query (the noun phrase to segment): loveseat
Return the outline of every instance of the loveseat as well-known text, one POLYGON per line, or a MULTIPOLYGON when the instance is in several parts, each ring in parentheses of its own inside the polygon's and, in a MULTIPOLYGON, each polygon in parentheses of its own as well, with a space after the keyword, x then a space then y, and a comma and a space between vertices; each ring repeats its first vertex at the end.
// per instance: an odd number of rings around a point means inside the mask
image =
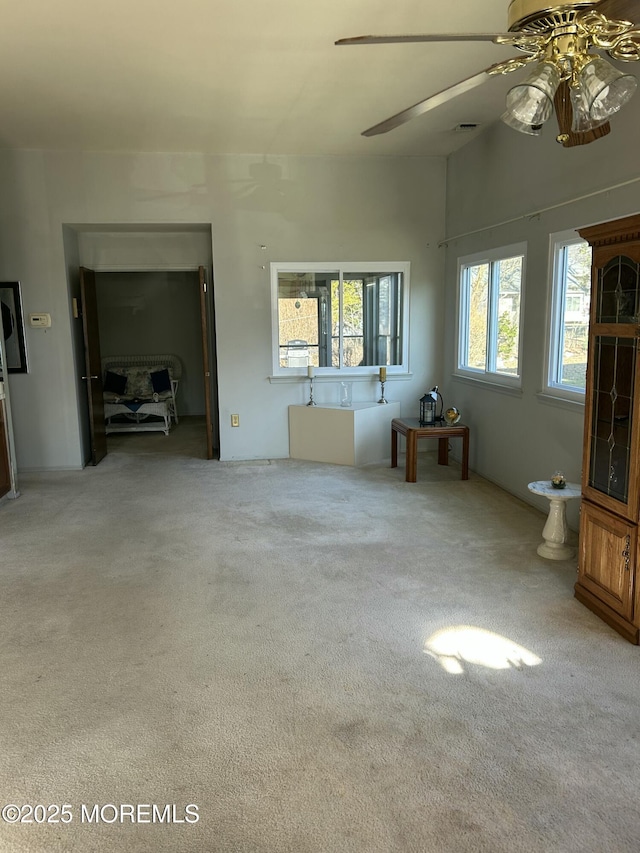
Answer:
POLYGON ((178 424, 176 396, 182 371, 181 361, 178 356, 171 354, 158 355, 110 356, 102 358, 103 393, 105 408, 106 432, 160 430, 168 435, 172 420, 178 424))

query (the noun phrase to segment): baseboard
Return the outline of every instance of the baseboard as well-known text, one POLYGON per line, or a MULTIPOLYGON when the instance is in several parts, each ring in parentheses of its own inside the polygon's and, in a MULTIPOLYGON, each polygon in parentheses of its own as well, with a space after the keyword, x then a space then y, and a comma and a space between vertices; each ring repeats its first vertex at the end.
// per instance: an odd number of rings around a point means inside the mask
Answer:
POLYGON ((640 645, 640 629, 611 609, 590 592, 578 583, 575 583, 574 592, 576 599, 589 609, 611 627, 632 644, 640 645))
POLYGON ((61 467, 34 467, 20 468, 17 473, 19 479, 22 475, 29 474, 62 472, 83 471, 85 466, 63 466, 61 467))

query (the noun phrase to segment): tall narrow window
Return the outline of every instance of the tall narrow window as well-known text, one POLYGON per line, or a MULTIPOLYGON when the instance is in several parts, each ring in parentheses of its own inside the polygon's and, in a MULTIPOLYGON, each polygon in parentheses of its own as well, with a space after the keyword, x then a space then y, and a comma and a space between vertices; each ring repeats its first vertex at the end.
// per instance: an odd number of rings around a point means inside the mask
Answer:
POLYGON ((370 263, 365 265, 272 264, 272 285, 274 320, 274 374, 285 374, 292 368, 305 368, 311 366, 325 372, 347 370, 356 372, 381 365, 406 372, 408 349, 407 312, 409 263, 384 264, 370 263))
POLYGON ((524 243, 474 257, 461 259, 459 269, 458 373, 478 377, 482 376, 504 384, 518 384, 520 375, 522 300, 524 273, 524 243))
POLYGON ((591 285, 591 246, 572 231, 552 237, 552 292, 549 334, 547 389, 557 396, 564 396, 568 398, 583 399, 586 385, 586 371, 591 285))

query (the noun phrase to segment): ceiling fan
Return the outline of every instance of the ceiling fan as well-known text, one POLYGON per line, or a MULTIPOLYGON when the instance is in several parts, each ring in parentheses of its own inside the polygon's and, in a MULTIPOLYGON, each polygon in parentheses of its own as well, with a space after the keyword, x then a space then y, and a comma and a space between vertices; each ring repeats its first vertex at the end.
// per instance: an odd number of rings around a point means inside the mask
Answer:
POLYGON ((488 41, 516 48, 520 53, 434 94, 363 132, 365 137, 385 133, 480 85, 496 75, 510 73, 530 64, 534 65, 528 76, 509 90, 502 120, 511 127, 526 134, 537 136, 555 109, 559 130, 556 140, 566 147, 589 143, 609 133, 610 127, 608 119, 624 105, 634 93, 638 82, 633 75, 619 71, 595 51, 603 51, 616 61, 638 61, 640 56, 640 3, 636 0, 580 0, 560 5, 546 5, 543 0, 511 0, 508 11, 508 32, 500 34, 445 34, 368 36, 340 39, 337 45, 488 41))

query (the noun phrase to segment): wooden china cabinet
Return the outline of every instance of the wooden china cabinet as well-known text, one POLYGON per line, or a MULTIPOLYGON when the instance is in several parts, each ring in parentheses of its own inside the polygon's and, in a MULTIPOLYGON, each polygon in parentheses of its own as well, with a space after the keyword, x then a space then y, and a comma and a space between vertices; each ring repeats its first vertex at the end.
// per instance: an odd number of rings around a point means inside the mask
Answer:
POLYGON ((578 577, 574 596, 632 643, 638 644, 640 635, 640 561, 638 557, 640 505, 640 214, 600 225, 579 229, 579 234, 592 245, 592 292, 585 408, 585 423, 578 577))

